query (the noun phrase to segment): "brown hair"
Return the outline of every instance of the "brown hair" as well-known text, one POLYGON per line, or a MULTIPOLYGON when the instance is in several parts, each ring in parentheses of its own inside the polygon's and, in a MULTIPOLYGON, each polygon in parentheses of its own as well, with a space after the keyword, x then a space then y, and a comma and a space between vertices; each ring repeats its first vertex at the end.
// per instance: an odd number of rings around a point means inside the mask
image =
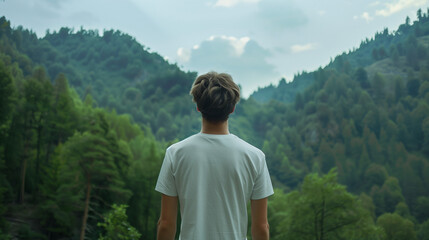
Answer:
POLYGON ((240 90, 237 84, 235 84, 232 78, 229 74, 223 73, 209 72, 209 73, 198 76, 192 86, 190 93, 193 97, 193 101, 197 104, 198 109, 202 113, 202 117, 209 121, 216 122, 226 121, 230 113, 233 111, 236 104, 240 98, 240 90))

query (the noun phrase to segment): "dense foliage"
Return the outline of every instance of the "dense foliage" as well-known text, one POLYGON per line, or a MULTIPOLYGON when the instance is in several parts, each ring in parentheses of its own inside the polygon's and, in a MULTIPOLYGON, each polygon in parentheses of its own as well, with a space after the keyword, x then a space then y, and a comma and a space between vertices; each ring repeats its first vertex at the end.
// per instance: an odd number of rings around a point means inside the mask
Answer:
POLYGON ((272 84, 266 87, 260 88, 250 96, 255 100, 262 103, 266 103, 272 100, 277 100, 277 101, 289 103, 294 101, 297 93, 304 91, 308 87, 314 82, 314 77, 313 73, 308 73, 304 71, 304 72, 294 76, 293 81, 289 82, 286 82, 286 79, 282 78, 279 82, 277 86, 272 85, 272 84))
MULTIPOLYGON (((21 27, 13 29, 3 16, 0 24, 0 238, 41 239, 114 238, 117 233, 124 239, 154 239, 159 209, 159 194, 153 191, 165 148, 173 142, 198 131, 199 119, 188 93, 196 73, 186 73, 140 45, 131 37, 118 31, 104 31, 102 35, 95 31, 63 28, 42 38, 21 27), (130 224, 125 229, 118 221, 130 224)), ((338 56, 327 66, 316 71, 297 75, 291 84, 281 80, 279 85, 261 89, 248 99, 242 99, 230 120, 230 131, 264 150, 277 193, 269 200, 269 214, 272 239, 427 239, 429 226, 429 95, 429 17, 419 9, 418 20, 411 24, 409 19, 394 32, 384 30, 372 39, 363 41, 360 48, 338 56)))
POLYGON ((83 101, 73 88, 69 88, 67 77, 63 74, 58 74, 52 82, 44 68, 36 64, 16 47, 13 37, 26 32, 20 29, 10 30, 9 23, 3 17, 0 21, 1 31, 0 76, 2 97, 0 130, 1 170, 1 209, 3 217, 1 223, 3 238, 7 238, 6 232, 20 239, 56 239, 77 237, 95 239, 105 231, 108 238, 110 225, 104 229, 97 226, 115 203, 129 205, 128 221, 139 230, 142 235, 150 239, 155 237, 154 231, 158 215, 159 205, 158 196, 153 189, 162 159, 163 150, 167 145, 156 141, 149 128, 135 123, 129 115, 119 115, 113 110, 97 108, 91 94, 86 94, 83 101))
POLYGON ((172 140, 178 137, 183 138, 192 130, 198 129, 198 116, 193 110, 191 99, 187 95, 193 81, 196 77, 196 73, 182 71, 175 65, 169 64, 159 54, 147 52, 149 49, 142 46, 132 37, 119 31, 105 30, 101 35, 96 31, 81 29, 77 31, 67 28, 61 28, 58 32, 48 33, 41 40, 31 31, 19 27, 9 31, 10 37, 7 44, 21 53, 26 60, 16 59, 25 75, 31 74, 32 69, 30 61, 34 64, 43 66, 46 70, 49 77, 53 79, 61 73, 65 74, 70 84, 83 99, 90 93, 93 97, 95 106, 131 115, 136 123, 151 126, 158 139, 172 140), (176 123, 171 124, 173 115, 176 123))

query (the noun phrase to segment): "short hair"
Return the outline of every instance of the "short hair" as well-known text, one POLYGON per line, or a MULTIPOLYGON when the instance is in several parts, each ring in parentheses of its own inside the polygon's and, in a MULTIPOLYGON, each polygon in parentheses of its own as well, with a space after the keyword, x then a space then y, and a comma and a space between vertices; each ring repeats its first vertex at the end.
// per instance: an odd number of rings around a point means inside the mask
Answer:
POLYGON ((192 86, 190 93, 193 97, 193 100, 196 104, 204 119, 213 122, 219 122, 226 121, 237 103, 240 99, 240 90, 239 85, 235 84, 231 76, 225 73, 218 73, 212 71, 197 77, 192 86))

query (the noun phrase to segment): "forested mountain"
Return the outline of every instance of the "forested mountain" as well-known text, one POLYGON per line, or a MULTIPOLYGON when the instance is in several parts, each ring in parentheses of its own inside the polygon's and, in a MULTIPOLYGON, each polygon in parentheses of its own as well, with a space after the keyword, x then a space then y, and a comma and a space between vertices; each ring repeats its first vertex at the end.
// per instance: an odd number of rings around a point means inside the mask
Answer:
MULTIPOLYGON (((386 27, 382 32, 377 32, 373 38, 362 41, 358 49, 350 50, 339 55, 327 65, 325 69, 335 69, 339 71, 344 71, 349 72, 359 67, 366 68, 374 63, 389 57, 396 62, 399 60, 399 56, 406 56, 408 62, 415 68, 419 59, 426 57, 427 38, 425 38, 428 34, 422 24, 425 20, 425 15, 420 9, 417 13, 417 24, 411 25, 409 16, 406 20, 397 30, 392 33, 386 27), (420 39, 421 44, 411 51, 406 51, 406 43, 411 34, 420 39)), ((289 103, 294 101, 297 93, 302 92, 314 81, 314 74, 305 72, 295 75, 292 81, 287 83, 284 79, 280 80, 277 87, 272 85, 258 89, 251 96, 259 102, 267 103, 270 100, 276 100, 289 103)), ((378 70, 388 74, 393 70, 393 75, 401 75, 405 76, 405 73, 398 72, 393 68, 387 68, 384 66, 378 70)))
MULTIPOLYGON (((118 31, 105 31, 102 36, 95 31, 63 28, 42 38, 21 27, 13 29, 4 17, 0 19, 0 184, 0 237, 26 239, 98 239, 155 239, 156 222, 159 212, 159 195, 153 190, 165 148, 172 142, 199 131, 199 118, 188 92, 196 73, 186 73, 140 45, 131 37, 118 31)), ((360 48, 337 56, 329 65, 314 72, 298 74, 292 84, 281 80, 277 87, 271 86, 254 93, 249 99, 242 99, 230 120, 230 127, 232 132, 262 149, 265 153, 276 192, 269 202, 269 219, 272 239, 427 239, 429 233, 429 98, 429 16, 419 10, 417 22, 410 23, 409 19, 394 32, 385 30, 362 42, 360 48)))
MULTIPOLYGON (((69 28, 62 28, 57 32, 48 33, 40 39, 30 31, 19 27, 10 31, 9 44, 13 44, 17 51, 27 56, 33 64, 43 66, 46 70, 48 78, 53 79, 61 73, 66 75, 69 83, 83 99, 89 94, 93 97, 95 105, 108 109, 114 109, 119 113, 126 113, 131 115, 136 122, 150 125, 159 139, 171 140, 179 137, 183 137, 193 130, 197 130, 199 122, 191 119, 198 119, 193 110, 191 101, 187 95, 196 73, 181 71, 176 65, 170 64, 156 53, 151 53, 130 36, 119 31, 105 30, 101 35, 96 31, 82 29, 75 31, 69 28), (177 123, 170 125, 173 116, 177 123), (185 128, 179 127, 186 124, 185 128), (194 117, 189 119, 189 115, 194 117)), ((31 73, 31 69, 25 61, 21 66, 25 75, 31 73)))
POLYGON ((261 103, 266 103, 271 100, 275 100, 287 103, 290 103, 294 101, 297 93, 302 92, 309 86, 314 82, 314 78, 313 73, 303 72, 299 74, 294 76, 293 81, 287 83, 284 78, 280 80, 277 86, 270 85, 266 87, 260 88, 258 90, 251 94, 252 98, 261 103))
MULTIPOLYGON (((137 125, 130 115, 118 115, 116 111, 98 107, 91 94, 79 95, 75 88, 69 88, 67 75, 61 73, 51 78, 46 69, 50 68, 49 62, 42 65, 43 55, 53 57, 52 63, 61 61, 55 57, 61 56, 46 40, 36 38, 35 34, 21 28, 11 29, 8 21, 3 16, 0 20, 0 93, 1 98, 0 119, 0 194, 1 204, 0 239, 97 239, 103 235, 107 239, 115 239, 120 234, 127 236, 139 236, 137 229, 145 239, 154 239, 156 224, 159 212, 159 196, 153 190, 166 145, 156 141, 149 127, 141 123, 137 125), (34 60, 23 51, 24 45, 26 50, 36 56, 34 60), (127 224, 127 218, 133 227, 127 224), (52 52, 52 56, 44 53, 52 52), (125 215, 126 204, 128 214, 125 215)), ((66 74, 79 74, 81 70, 74 72, 72 66, 66 65, 66 74)), ((149 59, 158 59, 155 55, 149 59)))
MULTIPOLYGON (((255 129, 261 129, 259 139, 264 139, 263 148, 269 162, 271 171, 280 183, 284 184, 286 189, 296 189, 308 173, 327 173, 335 166, 337 170, 339 183, 346 185, 347 190, 366 199, 370 199, 375 219, 382 219, 389 215, 390 221, 403 221, 397 216, 384 214, 395 213, 417 225, 422 224, 428 225, 429 209, 429 151, 429 59, 427 55, 429 50, 429 14, 418 11, 418 20, 411 25, 409 19, 394 32, 389 34, 387 30, 377 34, 375 38, 363 42, 361 48, 349 53, 338 56, 331 64, 312 73, 315 82, 302 92, 298 92, 293 103, 287 104, 274 100, 264 105, 263 110, 257 111, 248 118, 255 129)), ((288 232, 288 225, 278 226, 277 233, 288 232)), ((289 211, 275 211, 282 216, 292 216, 289 211)), ((288 237, 299 238, 291 233, 288 237)))

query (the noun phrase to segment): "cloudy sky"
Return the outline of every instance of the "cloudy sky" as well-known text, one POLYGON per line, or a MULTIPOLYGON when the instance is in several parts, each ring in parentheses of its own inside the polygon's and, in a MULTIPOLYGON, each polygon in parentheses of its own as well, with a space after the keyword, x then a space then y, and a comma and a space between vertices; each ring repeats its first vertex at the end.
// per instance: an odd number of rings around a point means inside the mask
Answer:
POLYGON ((288 81, 292 80, 293 75, 304 70, 312 71, 329 63, 330 59, 343 52, 359 46, 361 40, 372 37, 376 32, 388 27, 390 31, 394 30, 405 21, 406 16, 410 16, 411 20, 416 19, 416 11, 421 7, 425 13, 429 5, 429 0, 386 0, 382 1, 370 0, 203 0, 123 0, 119 1, 107 0, 0 0, 0 13, 10 20, 13 26, 21 25, 36 32, 39 37, 43 37, 47 29, 56 30, 65 25, 79 30, 81 26, 86 29, 118 29, 136 38, 141 44, 162 55, 171 63, 176 63, 184 70, 190 70, 202 73, 212 70, 230 73, 241 86, 245 96, 260 87, 279 82, 280 77, 285 77, 288 81))

